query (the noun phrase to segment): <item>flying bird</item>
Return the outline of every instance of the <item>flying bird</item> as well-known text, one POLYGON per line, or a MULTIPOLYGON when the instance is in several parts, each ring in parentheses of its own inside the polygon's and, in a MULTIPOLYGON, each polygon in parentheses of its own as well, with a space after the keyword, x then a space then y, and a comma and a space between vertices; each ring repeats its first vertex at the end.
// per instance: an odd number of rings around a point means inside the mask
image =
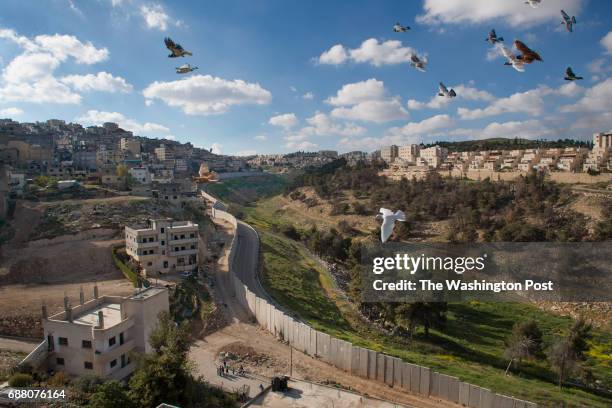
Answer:
POLYGON ((449 90, 442 82, 440 82, 439 87, 439 91, 438 96, 441 96, 449 98, 453 98, 457 96, 457 95, 453 88, 449 90))
POLYGON ((498 37, 495 30, 493 28, 488 35, 487 39, 484 41, 487 41, 493 45, 494 45, 499 42, 503 42, 504 41, 503 37, 498 37))
POLYGON ((412 54, 410 58, 411 58, 410 65, 414 68, 422 72, 425 72, 425 68, 428 62, 427 58, 425 57, 419 58, 417 54, 412 54))
POLYGON ((580 76, 576 76, 571 67, 568 67, 566 70, 566 75, 564 79, 568 81, 582 80, 584 78, 580 76))
POLYGON ((570 17, 564 10, 561 10, 563 21, 560 23, 565 25, 567 31, 569 32, 573 32, 573 25, 576 24, 576 20, 575 16, 570 17))
POLYGON ((524 3, 529 5, 533 8, 538 8, 538 7, 541 2, 541 0, 528 0, 524 3))
POLYGON ((397 33, 402 32, 406 32, 411 29, 410 28, 409 26, 402 26, 398 21, 393 27, 393 31, 397 33))
POLYGON ((524 62, 517 57, 510 49, 504 46, 500 46, 499 48, 504 56, 505 56, 507 60, 504 64, 504 65, 511 66, 516 70, 520 72, 524 72, 525 71, 524 66, 524 62))
POLYGON ((396 221, 405 222, 406 220, 404 212, 398 209, 394 214, 390 209, 381 208, 378 213, 376 217, 378 219, 382 219, 383 221, 381 227, 381 240, 384 244, 389 238, 392 235, 396 221))
POLYGON ((170 58, 182 57, 187 56, 192 56, 192 53, 185 50, 183 48, 180 44, 174 42, 171 38, 167 37, 164 40, 166 46, 171 52, 172 53, 167 56, 170 58))
POLYGON ((518 40, 515 40, 514 45, 517 50, 522 54, 516 57, 516 58, 520 60, 526 64, 530 64, 535 61, 543 61, 543 60, 538 53, 532 50, 526 45, 522 42, 518 40))
POLYGON ((191 72, 199 68, 196 65, 195 67, 190 65, 191 64, 184 64, 180 66, 175 68, 177 74, 183 74, 191 72))

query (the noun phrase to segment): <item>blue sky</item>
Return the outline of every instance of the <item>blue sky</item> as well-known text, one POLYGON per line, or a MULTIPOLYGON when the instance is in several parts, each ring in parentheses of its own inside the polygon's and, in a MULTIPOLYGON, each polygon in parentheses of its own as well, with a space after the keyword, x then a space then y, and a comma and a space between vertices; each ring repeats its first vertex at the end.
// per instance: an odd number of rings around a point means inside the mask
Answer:
POLYGON ((138 134, 153 137, 168 137, 229 154, 289 152, 301 149, 373 150, 383 145, 495 137, 560 138, 590 139, 593 132, 612 129, 612 22, 612 2, 605 0, 544 0, 537 10, 519 0, 309 1, 240 1, 234 0, 185 2, 126 0, 51 0, 47 1, 3 0, 0 6, 0 116, 29 121, 57 118, 89 125, 113 120, 138 134), (527 66, 523 74, 503 65, 504 58, 483 39, 493 27, 510 48, 517 38, 541 54, 544 60, 527 66), (190 58, 170 59, 162 41, 168 35, 195 54, 190 58), (567 33, 560 24, 560 8, 577 17, 575 32, 567 33), (428 58, 426 72, 415 71, 407 61, 412 53, 428 58), (458 97, 452 100, 435 96, 440 80, 457 91, 458 97), (179 76, 173 68, 187 62, 200 68, 195 73, 179 76), (562 78, 568 65, 585 80, 570 84, 562 78), (397 21, 412 28, 408 33, 394 33, 391 26, 397 21))

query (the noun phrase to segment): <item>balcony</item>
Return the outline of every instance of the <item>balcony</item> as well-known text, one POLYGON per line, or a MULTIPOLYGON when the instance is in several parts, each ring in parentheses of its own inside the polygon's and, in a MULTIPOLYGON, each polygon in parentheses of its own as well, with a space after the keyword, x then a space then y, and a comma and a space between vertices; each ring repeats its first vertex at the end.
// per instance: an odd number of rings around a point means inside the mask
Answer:
POLYGON ((159 246, 159 241, 154 241, 152 242, 139 242, 135 243, 135 246, 139 249, 151 248, 155 248, 159 246))
POLYGON ((123 354, 127 354, 135 348, 135 340, 131 339, 124 342, 124 344, 115 346, 113 348, 102 351, 96 350, 94 359, 96 364, 109 364, 112 360, 116 359, 120 362, 120 356, 123 354))
POLYGON ((175 256, 195 255, 199 252, 197 247, 194 249, 187 248, 184 250, 180 250, 176 251, 172 250, 167 253, 169 254, 167 255, 177 257, 175 256))

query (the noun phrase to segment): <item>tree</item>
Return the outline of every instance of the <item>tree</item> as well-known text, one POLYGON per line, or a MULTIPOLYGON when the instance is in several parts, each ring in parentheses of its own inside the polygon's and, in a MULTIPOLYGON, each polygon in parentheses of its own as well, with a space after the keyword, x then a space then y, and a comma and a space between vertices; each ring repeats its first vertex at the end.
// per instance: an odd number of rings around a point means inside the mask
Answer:
POLYGON ((549 359, 554 371, 558 374, 558 384, 560 389, 563 383, 568 376, 577 372, 581 371, 580 362, 585 359, 584 353, 589 349, 588 342, 592 337, 592 325, 588 323, 585 319, 579 318, 571 327, 567 337, 559 339, 554 343, 549 354, 549 359))
POLYGON ((398 318, 408 323, 408 328, 411 338, 416 328, 420 326, 424 327, 425 336, 428 337, 430 328, 443 328, 446 322, 447 302, 415 302, 413 303, 405 303, 398 305, 395 309, 395 313, 398 318))
POLYGON ((97 391, 91 395, 88 407, 93 408, 113 408, 117 407, 130 408, 137 406, 130 399, 128 394, 121 384, 114 380, 110 380, 97 387, 97 391))
POLYGON ((164 312, 159 315, 159 323, 148 339, 152 348, 152 352, 140 357, 139 365, 129 383, 130 388, 129 395, 133 402, 146 406, 156 406, 163 402, 185 405, 186 399, 184 391, 185 386, 191 383, 193 379, 191 374, 192 368, 188 361, 187 356, 189 349, 189 331, 187 322, 177 325, 170 317, 168 313, 164 312))
POLYGON ((512 333, 506 342, 506 347, 505 354, 510 360, 505 373, 507 373, 513 362, 520 364, 521 360, 537 358, 541 357, 542 353, 542 333, 535 320, 529 320, 514 325, 512 333))

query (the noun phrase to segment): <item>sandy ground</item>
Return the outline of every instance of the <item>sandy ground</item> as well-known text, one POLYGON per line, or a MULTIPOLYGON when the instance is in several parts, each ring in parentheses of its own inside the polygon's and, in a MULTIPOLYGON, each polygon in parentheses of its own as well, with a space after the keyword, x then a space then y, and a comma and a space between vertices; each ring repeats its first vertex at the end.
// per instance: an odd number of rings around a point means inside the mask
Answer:
MULTIPOLYGON (((41 305, 43 301, 47 303, 49 314, 62 309, 64 293, 69 297, 73 305, 79 302, 79 288, 83 285, 87 299, 93 296, 93 286, 96 281, 101 294, 116 295, 127 295, 133 290, 131 285, 116 268, 112 260, 110 247, 122 241, 120 232, 110 229, 96 229, 88 230, 72 235, 64 235, 50 239, 28 241, 27 238, 36 227, 44 210, 45 203, 19 202, 13 223, 15 230, 15 236, 0 252, 0 335, 6 335, 38 338, 42 336, 42 327, 40 321, 41 305)), ((130 199, 125 197, 115 197, 106 199, 95 199, 96 203, 130 199)))
MULTIPOLYGON (((294 350, 254 324, 253 320, 235 299, 229 281, 227 265, 227 245, 225 253, 214 270, 214 279, 213 298, 224 310, 226 326, 196 342, 190 351, 190 358, 196 365, 197 372, 213 383, 224 386, 230 390, 234 390, 245 384, 251 386, 256 384, 259 379, 252 379, 235 376, 232 380, 217 375, 216 368, 219 364, 219 352, 229 347, 235 349, 241 345, 251 348, 260 355, 265 356, 265 363, 244 363, 248 373, 269 378, 275 375, 292 373, 293 377, 315 382, 333 382, 343 388, 350 389, 362 394, 393 401, 411 406, 428 408, 441 407, 454 407, 454 404, 407 393, 377 382, 355 377, 324 362, 294 350)), ((219 224, 220 228, 227 231, 228 225, 219 224)), ((230 238, 226 232, 225 237, 230 238)))

